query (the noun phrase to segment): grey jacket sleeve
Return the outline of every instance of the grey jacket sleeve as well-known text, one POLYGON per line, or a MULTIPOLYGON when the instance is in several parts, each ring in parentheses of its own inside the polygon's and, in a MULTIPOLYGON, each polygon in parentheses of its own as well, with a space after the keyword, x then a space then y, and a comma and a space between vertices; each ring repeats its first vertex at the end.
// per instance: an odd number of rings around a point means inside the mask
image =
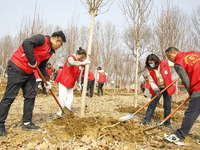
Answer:
POLYGON ((190 87, 190 82, 191 82, 188 76, 188 75, 183 67, 177 64, 175 64, 174 67, 176 71, 180 77, 186 89, 191 96, 190 87))

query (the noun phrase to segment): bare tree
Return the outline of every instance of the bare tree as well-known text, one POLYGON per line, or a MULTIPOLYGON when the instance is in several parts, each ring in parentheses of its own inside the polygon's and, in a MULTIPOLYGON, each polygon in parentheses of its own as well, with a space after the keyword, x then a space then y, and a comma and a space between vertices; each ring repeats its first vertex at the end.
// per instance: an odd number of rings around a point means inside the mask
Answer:
POLYGON ((137 107, 137 95, 138 77, 138 64, 139 66, 138 60, 140 47, 140 43, 142 36, 146 33, 145 30, 144 30, 147 25, 151 9, 151 4, 152 0, 124 0, 126 1, 121 1, 122 10, 125 16, 126 20, 126 22, 129 28, 129 32, 130 32, 134 40, 135 45, 131 45, 132 49, 136 50, 135 55, 136 53, 136 61, 135 78, 135 101, 134 106, 137 107))
POLYGON ((195 10, 197 11, 194 11, 192 18, 192 29, 191 34, 192 32, 193 37, 196 47, 196 49, 199 49, 200 47, 200 39, 199 41, 200 37, 200 6, 197 6, 199 7, 195 10))
MULTIPOLYGON (((91 52, 92 44, 94 28, 94 20, 95 16, 97 16, 99 12, 102 8, 103 7, 107 5, 114 0, 85 0, 85 2, 84 2, 81 0, 84 5, 86 6, 89 11, 89 12, 91 15, 90 32, 90 34, 88 44, 88 49, 87 53, 89 58, 91 54, 91 52)), ((89 65, 86 65, 85 73, 84 78, 84 85, 82 95, 81 112, 81 116, 84 116, 85 112, 85 99, 87 84, 88 77, 89 65)))

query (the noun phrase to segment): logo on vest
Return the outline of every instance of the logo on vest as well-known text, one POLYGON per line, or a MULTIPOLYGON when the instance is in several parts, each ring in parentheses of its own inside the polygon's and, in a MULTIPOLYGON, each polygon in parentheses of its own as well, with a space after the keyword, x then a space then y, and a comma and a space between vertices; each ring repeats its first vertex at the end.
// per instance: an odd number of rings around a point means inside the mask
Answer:
POLYGON ((168 72, 166 69, 164 72, 167 76, 168 72))
POLYGON ((199 55, 195 54, 191 54, 187 55, 184 59, 184 62, 187 64, 193 65, 198 61, 200 61, 199 55))

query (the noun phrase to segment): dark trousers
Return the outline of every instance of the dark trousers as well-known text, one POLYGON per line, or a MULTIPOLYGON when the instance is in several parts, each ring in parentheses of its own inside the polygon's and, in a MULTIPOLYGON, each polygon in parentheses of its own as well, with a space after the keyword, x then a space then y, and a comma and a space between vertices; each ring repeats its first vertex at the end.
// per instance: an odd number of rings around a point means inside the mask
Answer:
POLYGON ((23 116, 22 118, 23 122, 31 122, 32 120, 32 113, 34 106, 35 98, 36 94, 35 89, 35 81, 36 81, 35 77, 33 73, 29 75, 24 72, 16 70, 14 67, 9 66, 8 71, 8 78, 6 90, 2 99, 0 103, 0 124, 4 124, 6 119, 7 118, 10 107, 13 102, 18 94, 18 93, 21 87, 23 91, 23 95, 25 99, 24 101, 23 116))
POLYGON ((189 100, 189 105, 186 111, 185 112, 183 119, 182 125, 180 129, 177 129, 176 134, 180 139, 185 139, 185 136, 187 136, 193 125, 196 120, 200 114, 200 97, 194 97, 189 100))
POLYGON ((98 82, 98 94, 100 94, 100 90, 102 95, 103 95, 103 88, 104 82, 100 82, 99 84, 98 82))
MULTIPOLYGON (((160 99, 160 97, 158 97, 152 101, 148 106, 144 120, 149 123, 152 117, 155 110, 160 99)), ((168 90, 165 91, 162 93, 164 101, 164 118, 166 118, 171 112, 171 96, 169 96, 168 92, 166 91, 168 90)), ((170 125, 170 117, 164 124, 167 126, 170 125)), ((154 97, 153 95, 152 98, 154 97)), ((161 90, 163 90, 162 88, 161 90)))
POLYGON ((87 91, 86 95, 88 96, 88 91, 90 91, 90 97, 93 97, 94 84, 95 80, 90 80, 92 81, 88 81, 87 87, 87 91))
POLYGON ((37 89, 40 82, 42 87, 43 93, 43 94, 47 94, 46 87, 45 89, 44 82, 42 81, 36 81, 36 85, 35 90, 37 94, 37 89))

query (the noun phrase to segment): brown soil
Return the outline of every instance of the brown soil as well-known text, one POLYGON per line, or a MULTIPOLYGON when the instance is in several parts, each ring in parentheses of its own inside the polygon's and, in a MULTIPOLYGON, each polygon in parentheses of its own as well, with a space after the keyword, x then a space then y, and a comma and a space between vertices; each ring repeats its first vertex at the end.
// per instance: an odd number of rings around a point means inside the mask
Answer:
MULTIPOLYGON (((158 104, 157 108, 155 111, 150 125, 144 126, 139 124, 145 114, 147 107, 134 116, 134 118, 126 122, 119 122, 119 118, 128 114, 133 113, 147 102, 146 98, 139 92, 137 100, 138 102, 138 107, 134 109, 134 92, 127 93, 125 90, 121 90, 115 91, 111 89, 105 89, 104 96, 98 97, 95 95, 93 99, 87 98, 86 101, 86 112, 85 117, 80 118, 81 96, 81 92, 74 93, 74 100, 72 104, 72 113, 68 114, 64 119, 59 118, 55 115, 58 110, 58 106, 49 92, 45 98, 40 89, 36 99, 33 117, 33 123, 42 127, 38 130, 34 131, 21 131, 21 120, 23 113, 23 96, 21 90, 11 107, 6 122, 6 128, 9 133, 6 137, 0 137, 0 149, 77 149, 85 150, 90 149, 120 150, 137 149, 188 149, 200 149, 200 146, 195 143, 195 139, 200 135, 200 118, 197 119, 190 133, 185 140, 185 146, 179 146, 169 143, 163 139, 163 134, 173 132, 181 126, 184 111, 187 109, 188 103, 183 106, 178 112, 174 114, 171 121, 172 125, 170 129, 164 127, 160 127, 144 133, 143 130, 157 125, 163 120, 163 109, 161 104, 158 104)), ((176 103, 173 98, 172 107, 173 111, 183 100, 187 98, 187 95, 179 95, 176 103)), ((2 97, 4 93, 6 85, 6 79, 2 79, 0 88, 0 97, 2 97)), ((53 84, 53 90, 56 96, 58 92, 57 84, 53 84)))

